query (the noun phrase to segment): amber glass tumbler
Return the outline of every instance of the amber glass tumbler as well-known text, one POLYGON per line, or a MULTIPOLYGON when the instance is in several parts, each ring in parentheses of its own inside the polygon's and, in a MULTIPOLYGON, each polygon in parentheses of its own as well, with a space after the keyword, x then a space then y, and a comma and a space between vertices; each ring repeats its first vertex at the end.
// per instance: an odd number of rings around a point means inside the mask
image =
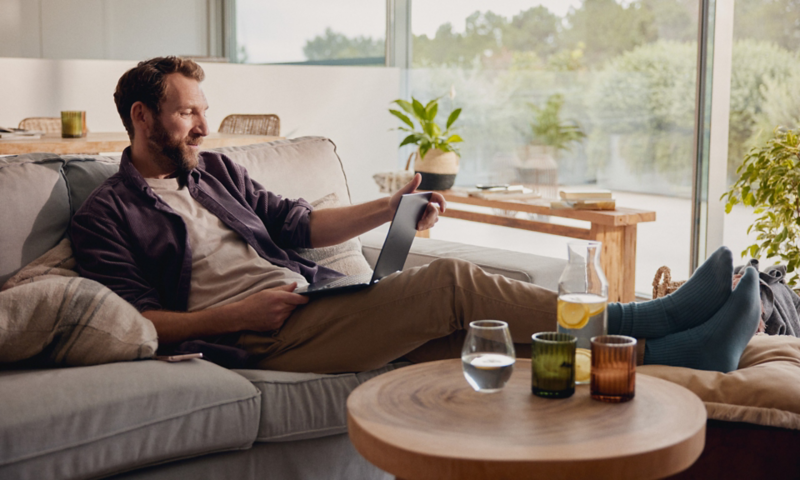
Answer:
POLYGON ((617 335, 604 335, 591 338, 591 379, 590 383, 591 399, 612 403, 626 402, 634 398, 635 392, 636 339, 627 336, 617 335))

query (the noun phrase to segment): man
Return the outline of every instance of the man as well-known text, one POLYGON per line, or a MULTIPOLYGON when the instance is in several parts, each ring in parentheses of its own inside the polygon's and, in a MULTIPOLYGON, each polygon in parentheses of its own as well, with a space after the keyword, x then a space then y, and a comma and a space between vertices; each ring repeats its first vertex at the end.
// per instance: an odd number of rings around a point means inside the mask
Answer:
MULTIPOLYGON (((419 184, 419 176, 390 198, 347 207, 314 211, 304 199, 289 200, 267 191, 249 178, 246 171, 223 155, 198 150, 208 130, 205 114, 208 106, 200 85, 205 74, 194 61, 170 57, 147 60, 122 75, 113 98, 132 143, 123 154, 119 171, 93 193, 73 218, 71 233, 80 273, 107 285, 154 323, 162 344, 174 344, 193 339, 206 339, 246 350, 258 368, 322 373, 369 370, 403 356, 415 362, 457 354, 464 331, 472 319, 493 318, 507 321, 514 341, 523 352, 534 332, 556 329, 556 292, 488 273, 469 263, 446 259, 387 277, 378 284, 361 291, 311 300, 294 292, 296 286, 340 274, 300 258, 289 247, 322 247, 343 242, 390 220, 402 194, 413 192, 419 184)), ((716 252, 676 294, 650 303, 609 306, 609 331, 648 338, 645 361, 724 371, 733 370, 758 321, 758 277, 751 268, 731 293, 732 257, 726 248, 716 252)), ((434 194, 417 228, 430 228, 446 207, 443 196, 434 194)))

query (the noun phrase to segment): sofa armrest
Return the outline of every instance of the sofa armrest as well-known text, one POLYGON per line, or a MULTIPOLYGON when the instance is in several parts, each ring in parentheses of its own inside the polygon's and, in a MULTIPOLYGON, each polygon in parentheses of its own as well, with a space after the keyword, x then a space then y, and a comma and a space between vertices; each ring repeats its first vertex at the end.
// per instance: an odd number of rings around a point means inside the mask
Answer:
MULTIPOLYGON (((456 258, 472 262, 490 273, 501 274, 510 278, 534 284, 557 291, 558 280, 566 264, 566 260, 493 248, 482 247, 434 239, 415 238, 404 268, 410 268, 427 264, 438 258, 456 258)), ((361 236, 363 254, 373 268, 385 238, 385 233, 372 231, 361 236)))

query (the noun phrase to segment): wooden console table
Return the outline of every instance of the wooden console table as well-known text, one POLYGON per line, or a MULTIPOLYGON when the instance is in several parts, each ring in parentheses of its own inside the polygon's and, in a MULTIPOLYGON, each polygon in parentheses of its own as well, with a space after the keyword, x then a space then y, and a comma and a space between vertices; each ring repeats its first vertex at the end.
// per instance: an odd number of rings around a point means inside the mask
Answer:
POLYGON ((635 271, 637 232, 637 224, 643 222, 652 222, 656 220, 656 212, 619 207, 612 211, 601 211, 562 209, 550 209, 550 200, 528 200, 524 201, 502 200, 488 200, 468 196, 467 191, 454 189, 441 192, 449 205, 441 216, 526 230, 578 239, 602 241, 601 265, 609 283, 609 302, 631 302, 635 300, 635 271), (453 208, 452 204, 465 204, 510 211, 516 211, 585 221, 590 222, 591 228, 585 228, 554 224, 532 220, 507 217, 499 215, 461 210, 453 208))
MULTIPOLYGON (((46 134, 37 139, 9 140, 0 140, 0 155, 11 155, 41 152, 60 154, 87 154, 103 152, 121 152, 131 143, 126 132, 89 132, 85 138, 63 138, 58 134, 46 134)), ((282 137, 217 133, 210 133, 203 140, 202 148, 207 149, 228 146, 238 146, 268 142, 281 139, 282 137)))
POLYGON ((357 387, 349 396, 347 402, 349 436, 354 446, 368 461, 399 478, 411 480, 576 479, 642 480, 663 478, 685 470, 698 459, 705 446, 706 410, 701 399, 680 385, 637 373, 635 398, 628 403, 612 404, 591 400, 588 385, 578 386, 574 395, 566 399, 544 399, 531 394, 531 361, 517 358, 510 380, 501 392, 490 394, 475 392, 464 379, 460 359, 423 363, 398 369, 376 377, 357 387))

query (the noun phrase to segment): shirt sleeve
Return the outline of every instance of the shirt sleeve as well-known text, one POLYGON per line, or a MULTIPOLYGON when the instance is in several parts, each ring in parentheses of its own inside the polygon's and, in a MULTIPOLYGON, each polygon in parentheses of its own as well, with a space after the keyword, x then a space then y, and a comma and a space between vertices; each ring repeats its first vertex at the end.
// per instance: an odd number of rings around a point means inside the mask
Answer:
POLYGON ((237 165, 241 177, 242 193, 248 203, 263 222, 273 240, 283 248, 311 248, 310 233, 310 212, 314 209, 307 201, 301 198, 295 199, 288 199, 268 191, 260 184, 251 178, 244 167, 237 165))
POLYGON ((146 281, 135 261, 133 251, 121 234, 119 226, 101 215, 80 212, 73 217, 70 229, 70 234, 79 275, 94 280, 106 286, 135 307, 140 312, 162 309, 157 290, 146 281))

